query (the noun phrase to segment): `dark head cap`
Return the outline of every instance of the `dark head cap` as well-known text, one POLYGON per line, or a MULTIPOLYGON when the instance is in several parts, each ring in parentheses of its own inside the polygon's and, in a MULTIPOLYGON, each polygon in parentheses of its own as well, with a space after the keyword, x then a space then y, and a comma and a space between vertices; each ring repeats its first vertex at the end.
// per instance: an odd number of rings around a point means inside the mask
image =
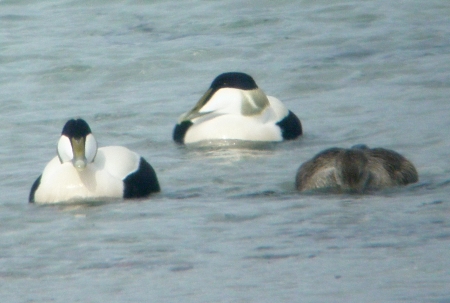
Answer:
POLYGON ((249 75, 244 73, 238 72, 227 72, 229 73, 224 73, 216 77, 209 88, 214 91, 218 90, 222 88, 233 88, 245 90, 250 90, 257 89, 258 87, 255 82, 253 78, 249 75))
POLYGON ((85 137, 92 132, 87 122, 82 119, 72 119, 68 121, 67 121, 63 128, 63 129, 61 134, 66 136, 70 138, 80 138, 85 137))

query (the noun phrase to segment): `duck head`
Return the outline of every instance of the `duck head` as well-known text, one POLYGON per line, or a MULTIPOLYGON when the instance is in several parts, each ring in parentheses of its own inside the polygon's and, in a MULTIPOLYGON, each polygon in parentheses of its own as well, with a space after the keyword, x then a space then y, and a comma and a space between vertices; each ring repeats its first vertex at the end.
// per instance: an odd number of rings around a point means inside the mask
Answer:
POLYGON ((197 103, 194 108, 181 116, 178 122, 189 121, 210 114, 215 115, 232 114, 248 116, 257 115, 270 105, 269 100, 262 90, 258 88, 253 78, 247 74, 238 72, 231 72, 221 74, 215 78, 210 87, 197 103))
POLYGON ((88 124, 82 119, 72 119, 67 121, 63 128, 60 138, 58 142, 57 151, 61 163, 71 162, 78 171, 84 170, 88 164, 94 161, 97 151, 97 143, 88 124))
POLYGON ((344 150, 337 155, 335 161, 336 170, 335 171, 335 176, 337 183, 341 188, 342 190, 350 192, 356 192, 360 193, 363 192, 368 182, 370 176, 370 172, 368 166, 368 159, 365 154, 363 149, 352 148, 344 150))

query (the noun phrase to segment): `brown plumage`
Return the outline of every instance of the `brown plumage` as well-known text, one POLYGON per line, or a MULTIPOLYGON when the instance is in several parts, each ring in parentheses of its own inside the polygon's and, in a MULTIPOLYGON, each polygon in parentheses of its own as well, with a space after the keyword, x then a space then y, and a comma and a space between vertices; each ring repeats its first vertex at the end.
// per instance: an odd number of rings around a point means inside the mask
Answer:
POLYGON ((349 192, 361 192, 395 186, 404 185, 418 181, 418 174, 413 164, 403 156, 392 150, 381 148, 370 149, 365 145, 356 145, 349 149, 339 148, 331 148, 321 152, 308 161, 302 164, 298 170, 296 178, 296 188, 300 191, 319 189, 332 189, 349 192))

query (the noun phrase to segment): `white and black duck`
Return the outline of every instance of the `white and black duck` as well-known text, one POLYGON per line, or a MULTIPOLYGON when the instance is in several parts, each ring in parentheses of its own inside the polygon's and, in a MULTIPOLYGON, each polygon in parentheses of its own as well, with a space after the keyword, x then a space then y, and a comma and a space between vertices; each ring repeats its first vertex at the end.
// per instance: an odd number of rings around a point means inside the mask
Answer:
POLYGON ((62 131, 57 147, 57 155, 46 166, 43 172, 33 184, 29 196, 29 203, 52 203, 85 200, 95 200, 103 198, 138 198, 145 197, 152 193, 161 191, 155 171, 147 161, 136 153, 122 146, 112 146, 97 148, 97 143, 88 124, 82 119, 72 119, 67 122, 62 131))
POLYGON ((282 102, 276 98, 265 94, 256 84, 253 78, 247 74, 238 72, 230 72, 221 74, 215 78, 210 87, 197 103, 194 108, 180 116, 179 120, 173 131, 173 140, 179 143, 193 143, 208 140, 231 140, 264 141, 268 142, 297 139, 302 133, 301 122, 295 114, 286 108, 282 102))

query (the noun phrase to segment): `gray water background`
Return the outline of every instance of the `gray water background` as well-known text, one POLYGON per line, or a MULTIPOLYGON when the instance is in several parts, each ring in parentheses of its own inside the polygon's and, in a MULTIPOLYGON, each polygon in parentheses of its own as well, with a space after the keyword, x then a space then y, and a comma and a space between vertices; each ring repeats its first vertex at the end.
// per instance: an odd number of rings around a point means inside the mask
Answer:
POLYGON ((418 1, 292 1, 208 1, 0 0, 0 274, 0 302, 425 302, 450 303, 450 134, 450 2, 444 0, 418 1), (100 145, 123 145, 140 153, 155 167, 163 192, 144 200, 62 206, 40 206, 27 204, 30 186, 54 154, 62 126, 71 117, 83 117, 89 123, 100 145), (218 73, 240 70, 251 74, 266 93, 277 97, 302 120, 305 135, 301 139, 280 144, 179 147, 170 140, 178 116, 192 107, 218 73), (293 185, 297 167, 322 149, 334 146, 346 147, 360 143, 394 149, 414 162, 420 174, 419 184, 363 196, 296 193, 293 185))

